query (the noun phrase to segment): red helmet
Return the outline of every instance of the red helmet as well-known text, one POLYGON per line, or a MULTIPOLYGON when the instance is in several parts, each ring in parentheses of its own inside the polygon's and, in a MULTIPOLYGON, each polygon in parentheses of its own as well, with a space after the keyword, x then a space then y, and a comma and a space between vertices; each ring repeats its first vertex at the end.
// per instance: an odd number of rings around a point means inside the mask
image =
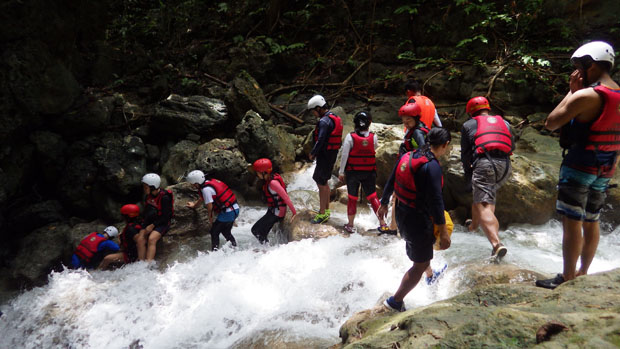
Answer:
POLYGON ((420 106, 416 103, 407 103, 400 107, 398 114, 401 118, 404 116, 417 117, 419 118, 421 114, 421 110, 420 106))
POLYGON ((469 100, 466 106, 466 112, 471 115, 477 111, 484 109, 489 109, 490 111, 490 106, 489 102, 486 97, 480 96, 476 96, 478 97, 474 97, 469 100))
POLYGON ((271 173, 272 169, 272 162, 268 159, 266 158, 262 158, 257 160, 253 163, 253 167, 254 171, 259 172, 271 173))
POLYGON ((128 204, 121 207, 121 214, 130 217, 137 217, 139 214, 140 210, 139 206, 138 206, 134 204, 128 204))

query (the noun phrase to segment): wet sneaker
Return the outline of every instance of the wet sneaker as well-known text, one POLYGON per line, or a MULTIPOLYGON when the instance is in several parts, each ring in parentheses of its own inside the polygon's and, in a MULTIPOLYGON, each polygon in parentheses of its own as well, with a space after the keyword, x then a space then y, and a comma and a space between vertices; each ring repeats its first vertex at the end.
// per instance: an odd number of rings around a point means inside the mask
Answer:
POLYGON ((321 214, 320 213, 316 215, 315 216, 311 221, 312 224, 320 224, 326 222, 330 217, 327 213, 321 214))
POLYGON ((384 234, 392 235, 396 235, 397 234, 397 230, 391 230, 388 225, 383 225, 377 228, 379 235, 384 234))
POLYGON ((554 289, 561 284, 565 282, 565 281, 562 274, 558 273, 555 277, 551 279, 541 280, 537 280, 536 282, 536 286, 539 287, 550 289, 554 289))
POLYGON ((344 230, 349 233, 355 233, 355 229, 353 225, 345 224, 344 226, 344 230))
POLYGON ((395 301, 393 296, 391 296, 384 301, 384 305, 390 309, 395 311, 402 312, 406 311, 404 304, 404 302, 397 302, 395 301))
POLYGON ((507 248, 501 243, 499 243, 492 251, 492 257, 499 258, 501 258, 505 256, 507 252, 507 248))
POLYGON ((429 286, 433 284, 442 276, 444 272, 447 268, 447 264, 446 264, 439 270, 433 270, 433 274, 432 277, 426 277, 426 282, 429 286))

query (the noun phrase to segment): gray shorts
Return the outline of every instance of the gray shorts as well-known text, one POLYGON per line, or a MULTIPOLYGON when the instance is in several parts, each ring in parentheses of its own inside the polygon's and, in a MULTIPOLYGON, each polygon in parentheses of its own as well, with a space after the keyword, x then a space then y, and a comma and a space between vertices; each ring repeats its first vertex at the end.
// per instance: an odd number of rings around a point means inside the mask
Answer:
POLYGON ((510 159, 498 158, 491 158, 493 163, 492 163, 485 157, 483 157, 478 159, 475 163, 472 175, 473 199, 473 203, 483 203, 496 204, 496 190, 500 187, 508 180, 511 174, 511 170, 510 159))

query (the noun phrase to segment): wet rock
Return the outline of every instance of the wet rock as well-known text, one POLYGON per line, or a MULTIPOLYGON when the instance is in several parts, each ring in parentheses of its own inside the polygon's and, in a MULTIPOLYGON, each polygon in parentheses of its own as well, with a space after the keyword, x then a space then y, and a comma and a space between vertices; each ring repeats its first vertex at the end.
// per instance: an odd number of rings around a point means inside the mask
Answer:
POLYGON ((96 147, 93 158, 99 170, 97 178, 97 182, 104 185, 107 191, 120 195, 127 195, 138 186, 142 177, 146 172, 146 154, 144 144, 140 138, 133 136, 127 136, 123 137, 116 134, 109 134, 101 137, 100 146, 96 147))
POLYGON ((253 77, 245 71, 241 71, 233 80, 225 100, 234 123, 236 124, 241 121, 248 111, 252 110, 267 120, 271 114, 271 110, 262 90, 259 85, 253 77))
POLYGON ((308 210, 298 210, 298 213, 292 222, 285 220, 282 224, 283 229, 287 234, 288 241, 298 241, 309 238, 314 239, 318 239, 341 234, 340 230, 329 224, 311 224, 310 221, 316 213, 308 210))
POLYGON ((562 150, 559 144, 558 138, 553 137, 540 134, 541 133, 534 128, 529 126, 523 130, 519 139, 517 142, 517 148, 522 151, 543 154, 560 159, 562 156, 562 150))
POLYGON ((228 112, 225 104, 220 100, 210 98, 202 96, 195 96, 183 97, 178 95, 172 94, 165 100, 161 102, 155 109, 154 117, 150 125, 153 131, 159 134, 166 136, 184 137, 187 133, 193 133, 201 135, 208 135, 217 132, 219 127, 225 124, 228 120, 228 112))
POLYGON ((278 127, 273 127, 269 125, 254 111, 248 111, 242 121, 237 127, 236 139, 242 152, 250 163, 260 158, 268 158, 282 171, 287 171, 293 168, 296 155, 295 151, 298 140, 283 129, 278 127))
POLYGON ((620 299, 620 268, 609 272, 581 277, 563 284, 553 291, 524 284, 497 284, 479 287, 450 299, 400 313, 386 312, 383 305, 354 314, 340 329, 341 347, 398 347, 405 344, 409 347, 498 347, 502 346, 531 347, 537 344, 537 334, 541 328, 564 329, 558 325, 549 326, 550 323, 558 323, 570 329, 549 337, 549 345, 560 347, 575 345, 586 347, 613 347, 617 342, 617 329, 620 324, 620 319, 617 315, 617 305, 620 299), (594 292, 603 288, 606 292, 594 292))
POLYGON ((178 183, 185 180, 185 177, 189 171, 193 170, 191 165, 194 163, 195 155, 198 145, 197 143, 187 140, 183 140, 175 145, 169 150, 169 155, 167 160, 162 167, 162 176, 166 178, 167 183, 178 183))
POLYGON ((93 211, 92 212, 93 202, 91 192, 93 186, 96 180, 98 170, 95 162, 88 157, 81 156, 77 156, 68 160, 66 169, 58 184, 58 196, 61 202, 75 212, 81 214, 92 217, 93 211))
POLYGON ((10 229, 25 235, 26 233, 50 223, 61 221, 65 218, 64 210, 60 202, 56 200, 46 200, 48 201, 39 202, 15 209, 10 212, 8 225, 10 229))
POLYGON ((113 112, 116 107, 116 99, 112 96, 92 96, 92 99, 80 107, 58 117, 54 122, 54 128, 59 133, 68 136, 77 136, 103 131, 109 126, 113 112))
POLYGON ((39 178, 43 178, 47 184, 56 183, 65 164, 65 151, 68 147, 67 143, 62 138, 59 134, 47 131, 37 131, 30 134, 29 140, 35 144, 37 164, 40 170, 39 174, 39 178))

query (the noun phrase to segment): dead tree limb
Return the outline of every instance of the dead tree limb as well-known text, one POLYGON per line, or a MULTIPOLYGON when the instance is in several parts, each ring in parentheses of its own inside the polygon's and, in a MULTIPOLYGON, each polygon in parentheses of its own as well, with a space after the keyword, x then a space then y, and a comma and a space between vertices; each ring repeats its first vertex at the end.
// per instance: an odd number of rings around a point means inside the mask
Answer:
POLYGON ((269 104, 269 105, 272 110, 277 112, 299 123, 304 123, 304 121, 296 116, 274 105, 270 103, 269 104))
POLYGON ((496 79, 508 68, 508 65, 502 65, 494 75, 490 81, 489 84, 488 90, 485 96, 486 98, 490 98, 491 95, 495 84, 496 79))

